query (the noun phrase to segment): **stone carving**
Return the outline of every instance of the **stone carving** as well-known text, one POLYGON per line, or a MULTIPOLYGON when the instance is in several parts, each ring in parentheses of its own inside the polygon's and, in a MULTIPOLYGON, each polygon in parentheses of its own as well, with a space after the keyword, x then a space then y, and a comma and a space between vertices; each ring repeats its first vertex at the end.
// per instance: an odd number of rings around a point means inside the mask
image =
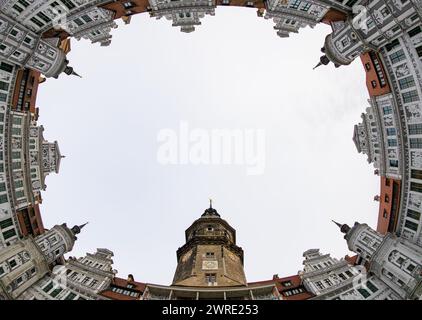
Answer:
POLYGON ((406 115, 407 118, 409 123, 420 122, 422 122, 422 115, 420 107, 418 104, 410 104, 405 107, 406 115))
POLYGON ((409 68, 408 67, 406 63, 399 65, 395 68, 395 73, 397 77, 398 78, 406 76, 410 74, 409 68))
POLYGON ((388 149, 388 158, 391 159, 395 159, 399 158, 397 156, 397 150, 395 149, 388 149))
POLYGON ((410 193, 409 196, 409 204, 408 202, 409 207, 412 207, 417 209, 421 209, 422 201, 422 195, 414 193, 410 193))
POLYGON ((415 168, 421 169, 422 167, 422 152, 420 151, 413 151, 410 153, 411 157, 411 166, 415 168))

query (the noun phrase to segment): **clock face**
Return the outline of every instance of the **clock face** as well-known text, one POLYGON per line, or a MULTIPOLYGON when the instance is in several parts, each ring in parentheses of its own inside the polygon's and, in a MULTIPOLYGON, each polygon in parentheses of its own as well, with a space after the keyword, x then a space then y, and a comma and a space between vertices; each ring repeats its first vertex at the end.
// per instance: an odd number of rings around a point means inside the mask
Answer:
POLYGON ((218 268, 218 261, 203 261, 203 264, 202 269, 205 270, 217 270, 218 268))

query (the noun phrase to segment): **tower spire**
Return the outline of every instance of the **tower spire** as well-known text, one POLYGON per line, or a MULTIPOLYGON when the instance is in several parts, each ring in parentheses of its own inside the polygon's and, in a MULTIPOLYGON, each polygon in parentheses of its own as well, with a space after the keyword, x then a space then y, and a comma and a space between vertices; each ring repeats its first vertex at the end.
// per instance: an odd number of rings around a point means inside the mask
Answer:
POLYGON ((81 78, 83 77, 76 72, 75 71, 73 67, 67 66, 63 72, 68 75, 78 76, 77 77, 81 78))
POLYGON ((71 230, 74 234, 75 235, 81 233, 81 231, 88 223, 87 221, 86 223, 78 226, 79 225, 75 225, 71 230))
POLYGON ((210 207, 205 210, 205 211, 202 215, 202 217, 220 217, 220 216, 217 211, 217 210, 213 208, 213 199, 209 198, 210 207))
POLYGON ((319 67, 323 65, 327 65, 331 62, 330 61, 326 55, 324 55, 320 57, 320 61, 319 62, 313 69, 314 70, 319 67))
POLYGON ((333 220, 331 221, 336 224, 339 228, 342 233, 347 234, 348 232, 351 228, 346 224, 341 224, 333 220))

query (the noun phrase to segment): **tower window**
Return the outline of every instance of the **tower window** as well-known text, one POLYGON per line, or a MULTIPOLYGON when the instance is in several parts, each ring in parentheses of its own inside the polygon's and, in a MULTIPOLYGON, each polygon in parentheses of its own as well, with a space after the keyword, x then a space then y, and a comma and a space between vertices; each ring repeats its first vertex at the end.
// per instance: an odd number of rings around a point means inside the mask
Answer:
POLYGON ((205 274, 205 282, 209 285, 216 285, 217 283, 217 275, 214 273, 210 274, 205 274))
POLYGON ((213 252, 207 252, 206 254, 206 258, 214 258, 215 257, 215 253, 213 252))
POLYGON ((207 231, 213 231, 214 229, 212 225, 208 225, 207 227, 207 231))

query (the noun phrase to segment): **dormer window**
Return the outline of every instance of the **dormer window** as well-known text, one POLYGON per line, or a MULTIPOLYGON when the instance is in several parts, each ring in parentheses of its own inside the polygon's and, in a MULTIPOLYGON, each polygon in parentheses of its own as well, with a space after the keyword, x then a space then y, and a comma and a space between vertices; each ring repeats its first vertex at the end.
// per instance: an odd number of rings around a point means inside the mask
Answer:
POLYGON ((214 231, 214 229, 212 225, 208 225, 207 227, 207 231, 214 231))
POLYGON ((126 9, 130 9, 134 7, 136 5, 131 1, 127 1, 123 3, 124 8, 126 9))

